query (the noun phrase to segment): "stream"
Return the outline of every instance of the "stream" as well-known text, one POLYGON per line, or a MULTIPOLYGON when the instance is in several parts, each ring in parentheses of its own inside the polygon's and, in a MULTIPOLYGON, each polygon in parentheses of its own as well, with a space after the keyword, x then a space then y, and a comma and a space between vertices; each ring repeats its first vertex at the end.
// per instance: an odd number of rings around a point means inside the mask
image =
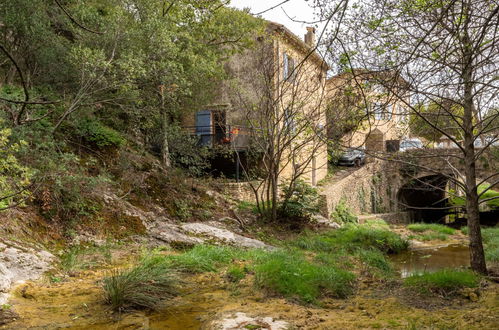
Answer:
POLYGON ((469 258, 469 250, 467 246, 460 244, 451 244, 451 245, 413 250, 391 256, 390 259, 394 265, 396 270, 400 273, 402 278, 404 278, 414 274, 419 274, 425 272, 434 272, 441 269, 448 268, 468 267, 470 265, 469 258))

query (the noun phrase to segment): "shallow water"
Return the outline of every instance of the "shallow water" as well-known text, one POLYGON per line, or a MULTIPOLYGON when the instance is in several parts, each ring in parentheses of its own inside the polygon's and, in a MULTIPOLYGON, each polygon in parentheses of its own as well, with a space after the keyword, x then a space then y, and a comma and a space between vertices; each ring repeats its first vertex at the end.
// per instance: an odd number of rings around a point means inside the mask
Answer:
POLYGON ((459 244, 454 244, 441 247, 429 248, 414 250, 395 255, 390 258, 396 268, 400 273, 402 278, 404 278, 414 274, 419 274, 425 272, 434 272, 441 269, 448 268, 468 267, 470 265, 469 256, 469 250, 467 246, 459 244))

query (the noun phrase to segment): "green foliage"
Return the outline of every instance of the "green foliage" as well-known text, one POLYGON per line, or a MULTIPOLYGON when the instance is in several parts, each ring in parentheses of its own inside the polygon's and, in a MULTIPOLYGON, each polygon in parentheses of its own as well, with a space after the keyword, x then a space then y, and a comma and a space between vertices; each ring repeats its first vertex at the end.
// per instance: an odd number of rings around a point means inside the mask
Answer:
POLYGON ((244 267, 239 266, 235 265, 230 267, 229 268, 226 273, 226 278, 231 282, 237 283, 241 281, 246 275, 246 271, 244 267))
POLYGON ((353 273, 341 269, 332 265, 324 264, 316 264, 309 261, 302 253, 294 251, 278 251, 269 253, 256 261, 255 272, 255 282, 258 287, 268 290, 305 303, 316 303, 318 298, 322 296, 327 296, 344 298, 353 292, 355 277, 353 273))
MULTIPOLYGON (((477 189, 478 194, 483 194, 479 197, 480 201, 485 200, 485 204, 491 208, 495 209, 499 209, 499 191, 491 189, 489 184, 481 184, 477 189)), ((465 206, 466 202, 464 197, 458 197, 454 196, 449 199, 449 204, 457 206, 465 206)))
POLYGON ((420 232, 431 231, 439 233, 448 235, 452 235, 454 234, 456 230, 450 227, 444 225, 438 224, 416 223, 412 224, 410 224, 406 227, 410 230, 414 232, 420 232))
POLYGON ((464 226, 460 228, 460 230, 464 235, 468 235, 469 231, 469 228, 466 226, 464 226))
POLYGON ((437 142, 444 136, 442 132, 432 127, 428 122, 442 130, 443 130, 449 135, 456 137, 457 141, 463 139, 462 132, 455 123, 454 120, 462 121, 463 108, 456 104, 451 104, 447 101, 442 101, 440 102, 433 102, 428 105, 420 105, 416 108, 417 113, 411 114, 409 121, 410 130, 417 136, 424 138, 429 141, 437 142))
POLYGON ((194 248, 182 254, 178 255, 168 256, 167 258, 170 262, 172 267, 184 272, 192 273, 215 272, 220 267, 231 263, 236 257, 241 256, 242 252, 236 248, 228 247, 222 247, 206 245, 196 245, 194 248))
POLYGON ((177 292, 176 287, 178 280, 177 276, 171 268, 167 259, 159 255, 152 255, 141 260, 137 266, 127 270, 116 270, 111 273, 111 276, 105 278, 103 284, 104 294, 104 298, 107 304, 111 305, 112 309, 116 311, 121 311, 131 309, 142 309, 142 308, 154 310, 159 308, 164 301, 175 296, 177 292))
POLYGON ((111 249, 111 245, 106 244, 101 246, 86 246, 76 245, 71 247, 64 251, 60 258, 60 264, 62 269, 66 271, 72 271, 76 270, 87 269, 98 265, 109 264, 112 260, 111 249))
POLYGON ((99 148, 112 147, 120 147, 125 143, 125 139, 121 135, 120 133, 104 125, 100 122, 94 119, 86 118, 79 121, 76 130, 76 135, 82 138, 93 145, 99 148))
POLYGON ((446 269, 431 273, 426 273, 413 275, 405 279, 404 283, 407 287, 415 289, 422 293, 434 293, 444 295, 449 295, 455 293, 460 289, 467 288, 474 288, 478 286, 480 279, 480 277, 470 270, 465 270, 446 269))
POLYGON ((496 228, 482 228, 482 236, 483 240, 486 259, 489 261, 497 263, 499 262, 499 228, 495 227, 496 228))
POLYGON ((20 163, 17 156, 21 149, 26 149, 26 143, 22 140, 16 143, 10 141, 12 130, 8 128, 2 127, 4 122, 0 121, 0 209, 3 209, 11 205, 18 203, 22 203, 30 194, 29 190, 27 189, 31 182, 33 175, 33 171, 20 163))
POLYGON ((284 201, 279 204, 278 210, 279 218, 288 221, 306 221, 310 220, 311 216, 319 211, 319 195, 316 188, 313 187, 302 180, 298 180, 292 185, 284 183, 282 186, 282 194, 284 197, 284 201), (288 200, 285 196, 289 196, 288 200))
POLYGON ((373 227, 368 225, 348 225, 336 230, 318 234, 304 234, 293 241, 293 245, 302 249, 310 250, 318 252, 333 252, 337 250, 344 249, 351 251, 355 251, 359 249, 376 249, 384 253, 397 253, 407 249, 409 243, 404 240, 398 235, 386 229, 373 227))
POLYGON ((352 213, 350 209, 347 205, 344 199, 341 199, 337 205, 336 205, 334 210, 331 214, 331 219, 337 222, 342 223, 356 223, 358 222, 358 218, 352 213))
POLYGON ((209 159, 213 153, 208 147, 202 147, 198 145, 198 137, 190 134, 183 129, 175 125, 171 125, 168 129, 168 138, 169 150, 171 154, 171 159, 173 164, 178 167, 184 168, 191 176, 199 176, 205 173, 205 172, 209 167, 209 159))

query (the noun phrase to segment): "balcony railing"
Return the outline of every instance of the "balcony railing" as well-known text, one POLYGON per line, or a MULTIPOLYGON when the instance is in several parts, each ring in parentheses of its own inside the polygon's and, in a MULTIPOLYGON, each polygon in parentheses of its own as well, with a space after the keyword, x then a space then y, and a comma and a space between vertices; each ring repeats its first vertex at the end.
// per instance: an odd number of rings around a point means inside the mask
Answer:
POLYGON ((252 135, 253 130, 247 127, 236 125, 212 125, 210 126, 187 126, 183 128, 190 134, 199 138, 198 143, 201 146, 213 147, 219 145, 230 147, 235 150, 244 150, 248 148, 250 143, 250 139, 252 135))

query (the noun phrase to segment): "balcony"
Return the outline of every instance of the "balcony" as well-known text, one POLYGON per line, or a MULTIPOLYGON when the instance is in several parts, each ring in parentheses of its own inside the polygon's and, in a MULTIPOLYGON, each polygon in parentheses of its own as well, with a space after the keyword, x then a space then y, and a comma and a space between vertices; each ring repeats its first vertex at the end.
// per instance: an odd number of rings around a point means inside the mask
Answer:
POLYGON ((237 125, 210 125, 208 126, 187 126, 183 128, 190 134, 198 137, 198 145, 201 146, 213 147, 218 146, 224 146, 229 147, 233 150, 238 151, 248 150, 250 144, 250 140, 253 131, 251 128, 237 125))

